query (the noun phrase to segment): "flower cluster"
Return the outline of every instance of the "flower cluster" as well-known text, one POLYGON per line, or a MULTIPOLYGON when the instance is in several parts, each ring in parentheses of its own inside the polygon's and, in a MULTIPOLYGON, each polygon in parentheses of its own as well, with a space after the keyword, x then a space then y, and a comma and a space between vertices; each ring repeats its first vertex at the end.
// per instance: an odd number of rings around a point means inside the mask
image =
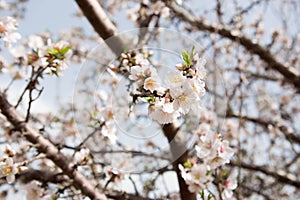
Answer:
POLYGON ((15 173, 16 175, 19 171, 19 168, 16 163, 15 164, 13 158, 15 154, 15 152, 11 147, 10 145, 6 145, 5 152, 4 150, 4 155, 0 160, 0 178, 6 177, 7 182, 10 184, 12 184, 15 180, 15 173))
POLYGON ((149 56, 148 55, 131 53, 123 53, 121 59, 122 67, 129 71, 129 78, 132 83, 132 94, 134 102, 139 101, 149 102, 148 112, 151 118, 162 124, 172 123, 175 119, 192 111, 196 113, 200 111, 201 107, 201 98, 205 93, 205 84, 203 80, 206 75, 204 67, 203 68, 204 62, 198 58, 198 55, 194 53, 194 48, 191 52, 185 51, 181 54, 184 64, 177 64, 173 71, 167 72, 164 82, 160 79, 157 69, 147 60, 149 56))
MULTIPOLYGON (((191 192, 203 193, 204 190, 212 183, 215 170, 219 168, 229 162, 234 153, 233 149, 229 146, 229 142, 225 140, 222 140, 221 136, 214 132, 209 128, 203 126, 204 122, 200 125, 202 126, 201 130, 205 130, 199 135, 199 140, 195 148, 197 153, 196 159, 192 159, 187 161, 184 166, 180 165, 179 167, 181 171, 183 177, 189 187, 188 187, 191 192)), ((233 193, 232 192, 236 187, 235 178, 231 177, 224 181, 223 193, 224 199, 230 199, 233 193)))
POLYGON ((13 56, 17 61, 19 65, 30 66, 37 68, 41 67, 41 68, 45 69, 45 72, 50 73, 57 75, 66 69, 68 60, 71 56, 72 52, 71 51, 71 46, 65 41, 60 41, 53 43, 47 36, 31 35, 27 40, 24 45, 17 46, 17 47, 10 49, 10 51, 13 56))
POLYGON ((2 38, 4 42, 4 45, 7 47, 11 46, 11 44, 17 42, 17 40, 21 39, 21 35, 17 32, 16 32, 18 25, 16 19, 13 18, 9 16, 5 16, 5 17, 0 18, 0 38, 2 38))
POLYGON ((150 2, 146 0, 144 0, 141 4, 128 10, 127 12, 127 16, 129 20, 133 21, 140 20, 144 20, 148 18, 150 16, 160 16, 164 18, 169 18, 170 16, 170 10, 169 8, 165 6, 165 4, 161 1, 150 2))

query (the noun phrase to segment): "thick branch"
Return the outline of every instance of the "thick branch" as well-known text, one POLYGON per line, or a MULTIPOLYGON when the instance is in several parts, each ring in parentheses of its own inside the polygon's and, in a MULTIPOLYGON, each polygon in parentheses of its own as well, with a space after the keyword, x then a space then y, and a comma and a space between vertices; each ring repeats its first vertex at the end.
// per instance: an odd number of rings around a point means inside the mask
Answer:
POLYGON ((106 43, 114 53, 118 56, 125 50, 124 45, 121 39, 118 37, 116 35, 116 28, 110 20, 101 6, 97 0, 76 0, 77 3, 81 10, 93 27, 94 29, 99 35, 106 43), (113 39, 107 39, 113 36, 115 36, 113 39))
POLYGON ((196 195, 195 193, 191 193, 188 189, 188 187, 181 175, 180 169, 179 169, 178 165, 183 163, 187 161, 188 157, 188 151, 185 145, 185 143, 180 136, 179 128, 174 124, 168 124, 163 126, 163 131, 168 140, 169 141, 172 155, 176 160, 173 163, 173 168, 175 169, 177 176, 179 184, 181 199, 184 200, 196 200, 196 195))
POLYGON ((245 36, 233 34, 231 30, 221 25, 214 25, 208 24, 192 16, 174 3, 165 3, 175 14, 178 17, 192 26, 198 28, 198 30, 205 31, 218 34, 223 37, 239 43, 246 49, 259 57, 268 64, 268 67, 272 68, 277 71, 283 76, 285 81, 292 84, 300 91, 300 76, 298 72, 293 68, 289 67, 275 59, 275 57, 265 48, 246 37, 245 36))
POLYGON ((28 183, 34 180, 36 180, 40 182, 45 184, 48 183, 53 183, 60 184, 69 180, 66 176, 60 173, 57 173, 49 171, 37 170, 33 169, 29 169, 24 171, 20 174, 19 180, 24 183, 28 183))
POLYGON ((7 100, 4 93, 0 93, 0 106, 1 112, 14 127, 16 131, 17 130, 21 132, 28 141, 34 144, 40 153, 44 153, 48 159, 52 160, 57 166, 61 168, 64 174, 68 176, 72 181, 73 179, 73 184, 77 189, 81 190, 83 194, 93 199, 101 200, 106 199, 105 195, 104 195, 97 190, 94 185, 79 172, 74 168, 70 159, 63 155, 50 141, 45 138, 28 124, 24 122, 24 119, 17 113, 15 109, 7 100))

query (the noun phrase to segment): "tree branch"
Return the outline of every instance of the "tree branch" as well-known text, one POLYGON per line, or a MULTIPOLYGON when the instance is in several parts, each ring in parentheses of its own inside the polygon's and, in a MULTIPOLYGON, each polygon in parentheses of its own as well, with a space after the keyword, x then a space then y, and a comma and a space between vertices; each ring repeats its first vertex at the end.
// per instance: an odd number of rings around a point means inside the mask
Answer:
POLYGON ((116 34, 116 28, 107 15, 97 0, 76 0, 77 3, 81 10, 93 27, 94 29, 110 48, 118 57, 125 50, 124 45, 121 39, 122 38, 117 37, 116 34), (116 36, 112 39, 107 39, 113 36, 116 36))
POLYGON ((17 113, 15 109, 7 100, 5 94, 0 93, 0 106, 1 112, 14 127, 16 131, 20 131, 26 139, 30 142, 34 144, 40 153, 44 153, 48 159, 52 160, 56 165, 62 169, 63 173, 69 177, 73 181, 73 185, 78 189, 82 191, 83 194, 93 199, 102 200, 107 199, 104 194, 97 190, 94 185, 79 172, 75 169, 70 159, 63 155, 56 146, 55 146, 48 140, 42 136, 39 132, 32 128, 29 124, 25 123, 23 118, 17 113))
POLYGON ((250 164, 244 163, 232 162, 229 164, 233 166, 240 167, 253 171, 258 171, 263 173, 266 175, 274 177, 277 181, 287 184, 292 185, 298 188, 300 188, 300 181, 298 181, 296 176, 292 174, 288 173, 283 170, 279 170, 273 171, 262 166, 258 166, 250 164))

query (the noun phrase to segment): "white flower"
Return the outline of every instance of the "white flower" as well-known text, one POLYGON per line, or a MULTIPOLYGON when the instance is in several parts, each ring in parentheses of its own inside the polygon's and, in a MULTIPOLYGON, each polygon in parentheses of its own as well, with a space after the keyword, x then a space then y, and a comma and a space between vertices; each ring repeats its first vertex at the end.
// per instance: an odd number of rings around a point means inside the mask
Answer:
POLYGON ((192 168, 187 171, 182 165, 179 165, 179 168, 181 172, 181 175, 185 181, 188 186, 189 191, 193 193, 197 193, 201 191, 206 188, 209 183, 211 183, 212 179, 211 175, 207 174, 208 170, 207 166, 206 166, 202 164, 195 164, 197 165, 193 165, 192 168))
POLYGON ((155 104, 149 106, 148 111, 149 115, 152 119, 157 121, 161 124, 166 124, 171 123, 180 116, 180 114, 179 112, 174 110, 173 103, 171 103, 165 98, 160 98, 162 99, 156 98, 155 100, 155 104))
POLYGON ((7 16, 0 18, 0 37, 3 39, 5 46, 9 46, 13 43, 14 43, 21 38, 21 35, 17 32, 15 32, 17 29, 18 24, 17 23, 16 19, 13 18, 8 16, 7 16))
POLYGON ((150 64, 149 60, 145 58, 145 57, 142 53, 138 53, 135 57, 135 61, 136 65, 146 66, 150 66, 150 64))
POLYGON ((75 163, 79 163, 79 164, 84 162, 88 157, 90 153, 89 149, 85 148, 81 149, 78 153, 77 151, 74 156, 74 161, 75 163))
POLYGON ((233 189, 234 191, 237 187, 237 180, 235 176, 231 174, 227 179, 225 182, 224 187, 224 189, 222 193, 222 197, 224 200, 228 200, 232 199, 233 193, 233 189))
POLYGON ((206 123, 201 123, 197 128, 197 129, 193 131, 193 132, 199 136, 199 137, 209 134, 209 133, 211 129, 210 130, 210 125, 206 123))
POLYGON ((19 173, 18 172, 18 170, 15 164, 14 163, 13 159, 10 157, 6 158, 5 157, 3 162, 2 160, 0 163, 0 178, 5 177, 6 177, 7 182, 10 184, 14 182, 15 180, 15 174, 19 173))
POLYGON ((42 189, 37 181, 33 181, 29 183, 30 184, 25 185, 24 189, 25 189, 27 193, 26 195, 26 199, 35 200, 41 200, 43 195, 43 189, 42 189))
POLYGON ((196 148, 197 155, 199 158, 204 159, 208 157, 212 158, 215 157, 216 154, 221 142, 219 138, 218 134, 210 132, 210 133, 200 137, 200 141, 198 145, 196 145, 195 150, 196 148))
POLYGON ((4 152, 8 157, 13 157, 16 153, 16 151, 8 144, 6 144, 4 152))
POLYGON ((48 66, 49 64, 47 60, 49 59, 46 57, 40 57, 42 58, 37 58, 39 59, 32 63, 32 66, 37 67, 43 67, 44 68, 48 66))
POLYGON ((144 89, 151 91, 153 93, 155 91, 157 91, 157 94, 164 94, 165 90, 166 90, 165 88, 161 86, 161 82, 160 78, 157 73, 155 68, 152 68, 151 72, 151 76, 145 79, 144 84, 144 89))
POLYGON ((105 139, 108 139, 111 144, 115 144, 118 138, 116 134, 117 132, 115 125, 113 121, 106 121, 104 125, 101 130, 102 137, 103 135, 105 139))
POLYGON ((206 60, 202 58, 201 59, 197 53, 196 55, 195 53, 194 58, 196 58, 196 67, 195 65, 196 73, 196 77, 202 80, 204 80, 206 78, 207 74, 206 69, 204 67, 206 63, 206 60))
POLYGON ((26 50, 24 46, 23 45, 19 45, 19 46, 12 48, 9 49, 10 52, 14 58, 23 58, 21 57, 25 58, 26 56, 26 50))
POLYGON ((176 72, 172 71, 168 71, 166 77, 166 84, 171 90, 172 92, 172 89, 175 93, 177 89, 183 85, 183 83, 186 79, 182 74, 181 72, 177 71, 176 72))
POLYGON ((222 159, 220 162, 220 165, 223 165, 230 162, 230 160, 234 153, 234 150, 229 146, 229 142, 225 140, 223 140, 218 150, 218 157, 222 159))
POLYGON ((30 37, 29 35, 28 41, 28 45, 30 48, 35 50, 40 49, 44 47, 44 43, 43 39, 39 36, 35 35, 31 35, 30 37))
POLYGON ((151 74, 150 66, 148 65, 143 65, 141 66, 132 66, 130 70, 130 72, 129 79, 132 80, 136 81, 137 80, 141 80, 145 78, 146 76, 150 76, 151 74))

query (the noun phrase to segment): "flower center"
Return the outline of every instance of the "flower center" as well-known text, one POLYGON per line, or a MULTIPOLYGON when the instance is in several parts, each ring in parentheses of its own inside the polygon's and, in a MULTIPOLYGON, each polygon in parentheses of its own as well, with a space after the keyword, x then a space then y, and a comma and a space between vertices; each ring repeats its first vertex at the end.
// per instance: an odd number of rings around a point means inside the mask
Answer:
POLYGON ((5 176, 6 176, 12 172, 12 167, 11 166, 7 166, 3 168, 1 172, 2 175, 5 176))

